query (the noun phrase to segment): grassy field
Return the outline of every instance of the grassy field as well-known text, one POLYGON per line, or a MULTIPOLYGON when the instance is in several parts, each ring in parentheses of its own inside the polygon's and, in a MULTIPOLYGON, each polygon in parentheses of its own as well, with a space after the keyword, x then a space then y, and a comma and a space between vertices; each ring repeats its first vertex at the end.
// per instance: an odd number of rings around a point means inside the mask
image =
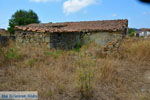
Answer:
POLYGON ((53 50, 48 49, 43 46, 40 47, 31 45, 26 45, 22 46, 12 43, 7 47, 0 48, 0 91, 12 90, 27 91, 38 91, 39 96, 39 100, 150 100, 150 39, 126 39, 120 43, 119 47, 113 48, 109 51, 105 52, 104 48, 92 43, 88 45, 84 46, 80 49, 72 50, 69 51, 53 50))

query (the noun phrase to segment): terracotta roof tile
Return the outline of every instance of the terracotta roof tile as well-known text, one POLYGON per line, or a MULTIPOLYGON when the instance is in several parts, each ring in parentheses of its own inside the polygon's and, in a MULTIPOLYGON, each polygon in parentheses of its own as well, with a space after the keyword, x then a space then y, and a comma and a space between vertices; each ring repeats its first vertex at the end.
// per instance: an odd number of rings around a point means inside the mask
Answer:
POLYGON ((85 32, 98 31, 121 31, 128 27, 128 20, 105 20, 103 21, 90 21, 74 22, 69 22, 59 23, 55 23, 39 24, 32 24, 24 26, 15 26, 16 30, 30 31, 37 32, 49 32, 53 33, 58 32, 83 32, 87 31, 85 32))

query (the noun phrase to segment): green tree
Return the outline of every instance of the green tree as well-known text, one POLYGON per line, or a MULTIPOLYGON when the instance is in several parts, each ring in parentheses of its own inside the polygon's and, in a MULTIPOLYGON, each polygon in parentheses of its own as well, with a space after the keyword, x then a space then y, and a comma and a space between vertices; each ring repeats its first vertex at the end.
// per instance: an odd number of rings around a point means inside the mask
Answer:
POLYGON ((35 12, 31 10, 27 11, 23 10, 19 10, 14 13, 9 21, 9 25, 8 30, 11 34, 14 34, 14 28, 15 26, 26 25, 33 23, 40 23, 38 16, 35 12))
POLYGON ((128 32, 128 35, 132 37, 133 36, 135 35, 136 31, 135 29, 131 28, 130 28, 128 32))

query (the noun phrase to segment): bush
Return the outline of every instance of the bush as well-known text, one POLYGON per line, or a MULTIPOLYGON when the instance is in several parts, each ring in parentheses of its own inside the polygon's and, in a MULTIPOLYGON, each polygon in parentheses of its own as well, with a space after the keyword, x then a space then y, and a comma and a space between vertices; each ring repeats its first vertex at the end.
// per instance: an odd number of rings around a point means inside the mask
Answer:
POLYGON ((128 35, 132 37, 133 36, 135 35, 136 31, 135 30, 131 28, 132 29, 129 29, 128 35))

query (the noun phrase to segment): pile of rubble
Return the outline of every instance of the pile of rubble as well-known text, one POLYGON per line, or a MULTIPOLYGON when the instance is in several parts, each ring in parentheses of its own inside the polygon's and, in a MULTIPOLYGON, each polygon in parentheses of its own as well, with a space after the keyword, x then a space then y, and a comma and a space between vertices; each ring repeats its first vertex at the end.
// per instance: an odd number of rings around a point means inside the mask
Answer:
POLYGON ((115 53, 116 55, 119 51, 119 50, 121 43, 122 40, 118 40, 110 42, 109 43, 101 48, 99 52, 98 50, 98 56, 103 57, 101 58, 114 54, 115 53))

